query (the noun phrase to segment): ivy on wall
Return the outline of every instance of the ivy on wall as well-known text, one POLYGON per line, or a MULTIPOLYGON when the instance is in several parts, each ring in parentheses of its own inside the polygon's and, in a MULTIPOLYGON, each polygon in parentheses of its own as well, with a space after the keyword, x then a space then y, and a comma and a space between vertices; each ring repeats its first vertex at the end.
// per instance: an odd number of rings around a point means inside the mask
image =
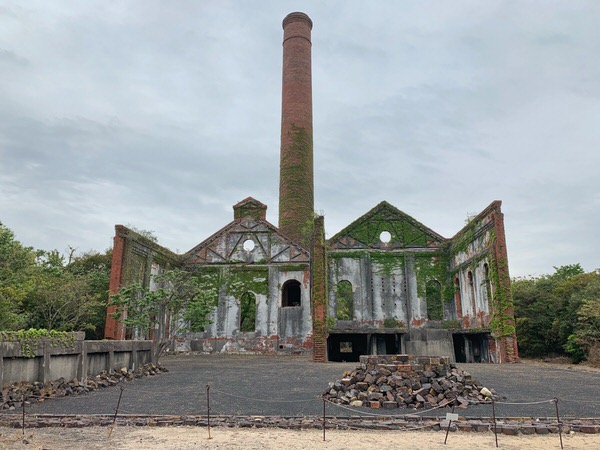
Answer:
POLYGON ((39 343, 44 342, 48 342, 51 347, 56 347, 61 346, 64 348, 74 348, 75 344, 75 334, 70 332, 42 329, 35 329, 11 331, 0 331, 0 341, 17 342, 20 344, 22 356, 26 358, 32 358, 37 356, 37 348, 39 343))
POLYGON ((279 221, 280 229, 294 240, 306 246, 310 241, 312 229, 312 221, 314 216, 313 205, 313 185, 312 181, 313 165, 313 152, 312 135, 304 128, 292 124, 288 132, 293 140, 291 144, 282 149, 281 156, 280 188, 281 192, 279 207, 280 214, 279 221))

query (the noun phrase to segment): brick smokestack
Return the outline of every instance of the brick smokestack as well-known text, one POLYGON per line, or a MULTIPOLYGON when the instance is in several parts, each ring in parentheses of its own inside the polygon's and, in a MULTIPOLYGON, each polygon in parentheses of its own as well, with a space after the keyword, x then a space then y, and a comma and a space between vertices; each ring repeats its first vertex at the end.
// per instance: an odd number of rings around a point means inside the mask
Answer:
POLYGON ((284 234, 308 248, 314 215, 313 158, 312 93, 311 70, 311 39, 312 21, 305 13, 295 12, 286 16, 283 22, 283 66, 282 89, 282 116, 280 164, 279 228, 284 234))

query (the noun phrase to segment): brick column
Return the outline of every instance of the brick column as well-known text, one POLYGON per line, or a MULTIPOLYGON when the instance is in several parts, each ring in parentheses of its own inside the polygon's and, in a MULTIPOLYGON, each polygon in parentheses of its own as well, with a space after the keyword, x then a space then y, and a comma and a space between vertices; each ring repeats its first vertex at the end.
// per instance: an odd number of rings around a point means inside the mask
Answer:
POLYGON ((493 215, 494 225, 494 229, 496 237, 494 245, 494 255, 498 284, 494 293, 493 306, 492 314, 496 316, 502 323, 503 327, 511 327, 513 331, 510 335, 504 334, 494 337, 498 340, 499 348, 497 349, 499 358, 499 362, 515 362, 519 361, 517 342, 515 328, 514 312, 510 287, 510 281, 503 215, 500 208, 502 203, 498 201, 493 215), (497 303, 501 298, 502 304, 497 303))
MULTIPOLYGON (((120 225, 116 225, 113 249, 109 287, 109 295, 117 293, 121 287, 123 276, 124 255, 125 247, 124 227, 120 225)), ((121 322, 110 315, 116 312, 115 306, 108 306, 106 314, 105 331, 105 339, 121 340, 125 339, 125 329, 121 322)))
POLYGON ((319 362, 327 362, 327 347, 326 349, 327 337, 326 321, 327 313, 327 270, 326 253, 324 231, 324 219, 322 215, 314 219, 314 229, 312 255, 312 269, 311 290, 313 322, 313 360, 319 362))

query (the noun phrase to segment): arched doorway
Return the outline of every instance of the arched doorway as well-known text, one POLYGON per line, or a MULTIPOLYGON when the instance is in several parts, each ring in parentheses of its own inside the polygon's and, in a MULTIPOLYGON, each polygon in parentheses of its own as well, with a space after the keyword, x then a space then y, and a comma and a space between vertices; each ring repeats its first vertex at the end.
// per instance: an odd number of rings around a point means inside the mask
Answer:
POLYGON ((299 281, 295 280, 289 280, 284 283, 282 290, 282 298, 281 307, 296 307, 301 306, 301 285, 299 281))

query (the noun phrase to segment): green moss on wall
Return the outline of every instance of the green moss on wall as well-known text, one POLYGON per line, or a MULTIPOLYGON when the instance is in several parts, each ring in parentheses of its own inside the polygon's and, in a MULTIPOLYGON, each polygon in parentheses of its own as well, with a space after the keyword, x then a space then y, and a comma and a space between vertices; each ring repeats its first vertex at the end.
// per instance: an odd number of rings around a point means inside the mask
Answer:
POLYGON ((314 219, 313 164, 312 135, 304 128, 292 125, 288 132, 291 137, 292 143, 283 148, 281 154, 280 179, 279 228, 287 235, 297 242, 306 245, 310 243, 312 228, 312 223, 314 219))
POLYGON ((407 220, 404 220, 390 214, 390 211, 383 209, 363 223, 360 223, 348 230, 348 236, 368 246, 379 246, 381 243, 380 236, 383 231, 389 232, 391 236, 390 245, 398 247, 426 247, 428 239, 426 233, 418 227, 407 220))
POLYGON ((241 298, 242 294, 249 292, 261 295, 268 295, 268 268, 260 267, 261 268, 251 267, 231 267, 226 270, 225 279, 225 292, 237 299, 241 298))
POLYGON ((404 253, 379 252, 373 251, 369 253, 369 257, 372 264, 372 270, 374 274, 380 275, 386 277, 396 274, 404 275, 404 253))

